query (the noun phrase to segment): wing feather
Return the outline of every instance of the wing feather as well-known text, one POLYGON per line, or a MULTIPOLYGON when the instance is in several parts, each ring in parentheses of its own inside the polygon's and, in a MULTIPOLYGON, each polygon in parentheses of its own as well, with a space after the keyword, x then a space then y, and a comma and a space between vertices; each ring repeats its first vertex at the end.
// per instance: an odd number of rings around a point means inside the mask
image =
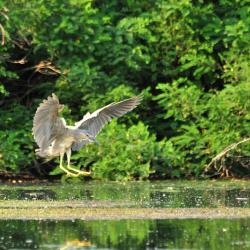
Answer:
POLYGON ((142 96, 134 96, 134 97, 124 100, 120 102, 115 102, 108 105, 93 112, 92 114, 88 113, 84 116, 82 120, 81 120, 75 124, 75 128, 86 130, 87 130, 94 136, 96 136, 101 130, 111 119, 115 117, 119 117, 129 112, 135 108, 139 105, 142 99, 142 96))
POLYGON ((34 136, 34 138, 39 147, 43 150, 49 146, 53 140, 58 134, 63 133, 66 129, 66 124, 64 119, 59 117, 59 113, 62 106, 63 105, 60 105, 59 101, 56 95, 52 94, 51 98, 50 96, 39 105, 35 114, 33 122, 33 127, 32 131, 34 136))

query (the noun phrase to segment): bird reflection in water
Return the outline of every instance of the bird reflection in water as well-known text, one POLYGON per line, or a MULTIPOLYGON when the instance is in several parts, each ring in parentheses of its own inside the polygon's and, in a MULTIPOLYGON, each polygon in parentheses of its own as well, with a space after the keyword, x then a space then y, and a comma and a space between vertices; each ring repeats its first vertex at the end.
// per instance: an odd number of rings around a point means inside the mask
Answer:
POLYGON ((77 249, 83 247, 88 247, 93 246, 91 242, 86 240, 76 240, 78 239, 74 240, 66 241, 65 245, 60 248, 60 250, 71 250, 73 247, 73 249, 77 249))

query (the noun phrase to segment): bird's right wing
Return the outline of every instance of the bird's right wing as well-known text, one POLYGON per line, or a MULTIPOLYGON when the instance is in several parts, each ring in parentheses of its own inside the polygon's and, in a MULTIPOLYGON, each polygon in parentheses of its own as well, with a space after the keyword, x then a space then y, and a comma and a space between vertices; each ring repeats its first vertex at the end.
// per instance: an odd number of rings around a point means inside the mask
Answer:
POLYGON ((58 135, 63 134, 66 130, 66 124, 64 119, 60 117, 59 118, 59 113, 64 105, 60 105, 59 101, 56 95, 52 93, 52 97, 49 96, 48 98, 41 103, 36 112, 34 118, 33 123, 33 127, 32 131, 34 136, 34 138, 39 147, 43 150, 47 148, 55 138, 58 135))
POLYGON ((133 97, 119 102, 115 102, 108 105, 93 112, 92 114, 88 113, 83 117, 83 119, 75 124, 75 128, 86 130, 93 136, 96 136, 101 130, 112 118, 121 116, 132 110, 139 105, 142 99, 142 96, 135 96, 133 97))

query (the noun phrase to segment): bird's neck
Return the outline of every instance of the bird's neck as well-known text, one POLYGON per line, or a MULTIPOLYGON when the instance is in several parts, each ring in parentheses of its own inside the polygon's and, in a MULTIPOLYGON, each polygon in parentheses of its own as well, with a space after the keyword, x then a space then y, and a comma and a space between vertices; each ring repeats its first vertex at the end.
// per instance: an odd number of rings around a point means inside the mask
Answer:
POLYGON ((87 139, 87 138, 84 133, 85 132, 79 129, 70 129, 70 131, 69 131, 72 136, 73 137, 75 141, 80 141, 86 139, 87 139))

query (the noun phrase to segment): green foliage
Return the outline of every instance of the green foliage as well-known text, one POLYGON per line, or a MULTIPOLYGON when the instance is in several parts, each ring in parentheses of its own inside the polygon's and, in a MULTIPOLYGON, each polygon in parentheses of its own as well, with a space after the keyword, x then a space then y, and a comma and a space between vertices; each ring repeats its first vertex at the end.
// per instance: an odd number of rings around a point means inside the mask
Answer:
MULTIPOLYGON (((0 165, 2 170, 20 171, 33 164, 34 156, 33 152, 34 142, 30 133, 32 117, 39 102, 54 91, 66 106, 64 115, 70 124, 82 118, 85 112, 94 110, 105 104, 141 93, 145 96, 143 104, 135 111, 120 119, 118 123, 112 123, 100 136, 101 146, 91 145, 74 156, 77 167, 86 167, 92 169, 94 178, 126 180, 151 176, 163 178, 199 176, 203 173, 207 163, 226 146, 249 136, 249 108, 250 14, 248 1, 233 1, 221 0, 217 3, 202 1, 181 0, 151 1, 113 1, 75 0, 65 1, 31 0, 9 1, 5 0, 0 3, 0 23, 4 29, 0 34, 0 39, 4 35, 5 43, 0 49, 0 100, 1 118, 0 131, 1 137, 0 156, 0 165), (25 113, 25 119, 20 119, 18 112, 25 113)), ((249 156, 249 143, 235 150, 228 163, 232 174, 236 168, 244 163, 234 160, 237 154, 242 158, 249 156)))
POLYGON ((4 110, 0 110, 1 123, 0 126, 0 142, 1 140, 0 149, 0 171, 6 170, 10 171, 15 172, 25 171, 27 166, 30 166, 34 157, 31 130, 31 124, 32 118, 27 110, 22 106, 15 103, 4 110))
MULTIPOLYGON (((223 90, 213 94, 209 93, 205 93, 200 89, 191 83, 180 88, 183 81, 175 82, 171 85, 163 84, 159 84, 158 87, 163 93, 156 98, 166 111, 165 117, 170 122, 170 126, 175 128, 176 134, 169 139, 173 144, 175 149, 172 154, 178 152, 181 157, 179 164, 184 163, 185 167, 182 174, 193 174, 200 175, 205 165, 211 159, 211 155, 216 155, 229 145, 249 136, 250 132, 249 120, 250 100, 250 83, 241 83, 236 86, 228 85, 223 90)), ((249 156, 249 150, 241 153, 249 156)))
POLYGON ((117 180, 129 180, 135 178, 144 178, 148 177, 151 171, 150 168, 150 164, 155 155, 156 140, 155 136, 150 135, 146 126, 142 123, 127 128, 123 125, 113 121, 100 135, 98 138, 100 145, 93 144, 87 147, 71 158, 74 159, 79 159, 78 168, 90 165, 95 178, 117 180))
POLYGON ((0 131, 0 139, 2 142, 0 148, 1 153, 0 158, 0 169, 3 170, 9 170, 14 172, 18 172, 21 170, 25 170, 25 165, 30 164, 31 162, 32 150, 34 149, 28 145, 32 145, 31 143, 31 139, 29 135, 28 131, 21 131, 23 130, 17 131, 13 131, 9 130, 7 131, 0 131), (20 166, 20 169, 17 167, 20 166))
POLYGON ((0 220, 0 232, 6 240, 1 244, 5 249, 18 248, 36 248, 37 246, 41 248, 45 245, 68 248, 72 249, 76 248, 123 249, 171 248, 174 249, 209 249, 214 250, 219 248, 227 250, 233 249, 247 249, 250 238, 249 229, 249 219, 211 219, 207 220, 203 219, 192 219, 152 220, 131 220, 127 220, 56 220, 10 220, 7 224, 5 220, 0 220), (11 239, 7 238, 12 235, 20 235, 20 239, 15 238, 11 239), (28 243, 26 239, 32 239, 28 243))

